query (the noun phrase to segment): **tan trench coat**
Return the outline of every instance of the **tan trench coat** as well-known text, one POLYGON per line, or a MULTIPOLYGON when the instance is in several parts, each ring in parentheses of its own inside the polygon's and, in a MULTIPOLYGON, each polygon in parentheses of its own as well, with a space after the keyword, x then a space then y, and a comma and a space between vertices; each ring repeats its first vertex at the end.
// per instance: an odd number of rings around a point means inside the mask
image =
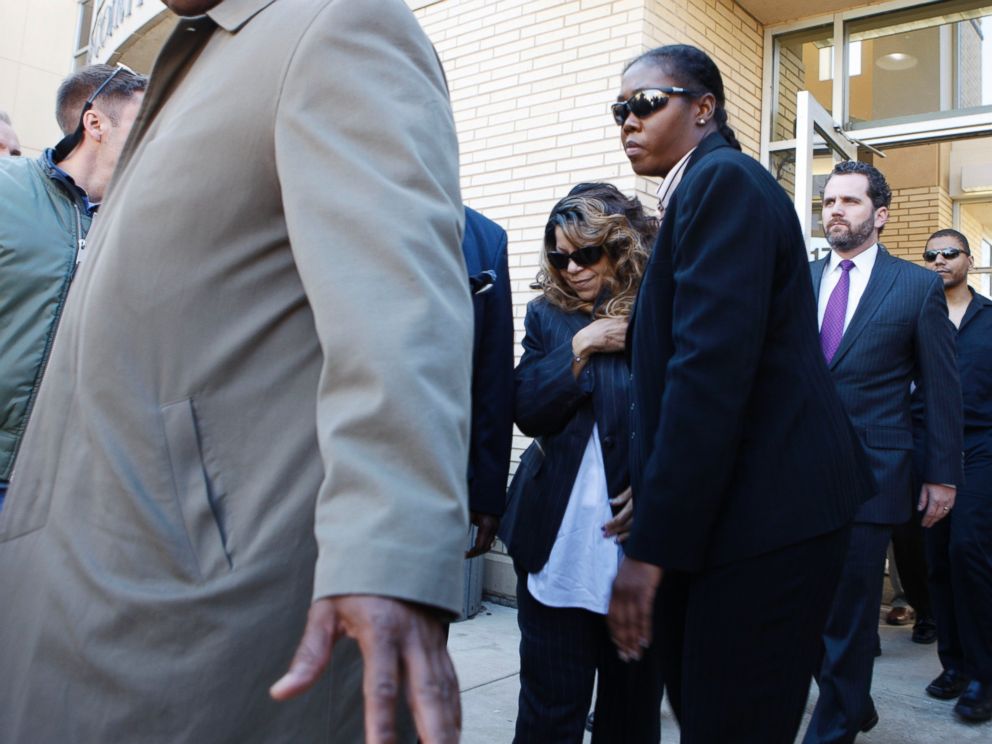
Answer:
POLYGON ((147 97, 77 276, 0 521, 0 740, 5 744, 165 742, 312 742, 328 740, 327 680, 306 696, 282 705, 269 700, 266 689, 286 670, 312 597, 349 593, 389 595, 458 611, 467 520, 465 498, 472 310, 459 246, 461 216, 455 131, 441 71, 431 46, 402 0, 225 0, 204 17, 182 21, 155 64, 147 97))

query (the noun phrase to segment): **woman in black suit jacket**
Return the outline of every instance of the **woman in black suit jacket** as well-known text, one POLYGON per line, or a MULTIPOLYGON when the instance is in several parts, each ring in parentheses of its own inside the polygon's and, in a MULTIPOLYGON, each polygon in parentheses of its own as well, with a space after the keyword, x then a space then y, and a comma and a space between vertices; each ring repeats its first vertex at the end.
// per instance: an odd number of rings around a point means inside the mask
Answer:
POLYGON ((875 489, 867 460, 834 386, 818 342, 817 316, 802 235, 793 204, 765 168, 743 153, 727 121, 721 75, 711 59, 696 47, 675 45, 648 51, 626 68, 613 112, 626 153, 636 174, 665 178, 661 190, 664 219, 634 307, 628 346, 632 370, 631 471, 635 518, 611 600, 609 624, 623 657, 636 659, 658 634, 670 699, 680 720, 682 744, 793 743, 820 648, 820 636, 840 574, 853 515, 875 489))
POLYGON ((515 742, 580 742, 597 671, 599 680, 593 737, 595 741, 658 742, 661 683, 654 657, 635 665, 622 665, 612 651, 605 622, 610 586, 621 556, 617 543, 626 537, 631 515, 628 462, 628 371, 623 357, 627 320, 656 227, 635 199, 628 199, 610 184, 582 184, 556 205, 546 226, 538 285, 544 293, 527 307, 523 356, 515 372, 515 420, 522 432, 536 438, 522 458, 510 490, 510 501, 501 533, 518 573, 518 619, 521 630, 521 690, 515 742))

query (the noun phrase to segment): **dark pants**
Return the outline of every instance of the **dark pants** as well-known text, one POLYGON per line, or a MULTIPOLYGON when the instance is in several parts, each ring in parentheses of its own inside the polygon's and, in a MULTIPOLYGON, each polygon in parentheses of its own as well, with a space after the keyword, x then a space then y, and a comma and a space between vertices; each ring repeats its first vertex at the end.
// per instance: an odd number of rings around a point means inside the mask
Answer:
POLYGON ((609 637, 605 616, 577 608, 555 608, 541 604, 527 591, 526 574, 518 574, 518 621, 520 629, 521 688, 514 743, 519 744, 577 744, 582 741, 585 721, 590 707, 595 677, 599 674, 592 741, 621 744, 656 743, 660 741, 660 711, 663 689, 656 643, 639 662, 622 663, 609 637))
POLYGON ((834 595, 823 636, 822 661, 817 675, 819 698, 803 744, 852 743, 871 711, 870 694, 875 651, 878 639, 879 608, 881 603, 885 556, 892 529, 890 525, 854 524, 840 582, 834 595))
POLYGON ((965 476, 966 487, 958 491, 954 507, 947 516, 926 532, 931 587, 938 630, 938 652, 943 668, 960 671, 983 682, 992 683, 992 489, 979 493, 971 485, 992 481, 992 465, 985 474, 967 470, 965 476))
POLYGON ((918 617, 934 617, 928 585, 928 569, 924 544, 924 530, 921 523, 923 513, 914 510, 913 516, 905 524, 894 526, 892 536, 893 551, 900 582, 903 587, 907 603, 916 611, 918 617))
POLYGON ((7 481, 0 480, 0 510, 2 510, 5 499, 7 493, 9 482, 7 481))
POLYGON ((681 744, 792 744, 799 728, 818 655, 823 624, 842 568, 849 532, 846 528, 779 550, 695 574, 672 573, 663 578, 661 635, 666 687, 674 710, 681 720, 681 744))

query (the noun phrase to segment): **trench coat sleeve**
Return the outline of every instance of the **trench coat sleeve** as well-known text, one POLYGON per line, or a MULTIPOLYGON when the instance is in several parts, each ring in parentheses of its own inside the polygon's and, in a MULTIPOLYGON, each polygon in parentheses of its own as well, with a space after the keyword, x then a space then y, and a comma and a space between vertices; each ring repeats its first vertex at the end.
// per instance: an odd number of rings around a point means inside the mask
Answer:
MULTIPOLYGON (((775 264, 775 251, 765 244, 761 228, 766 207, 743 167, 733 163, 714 167, 703 159, 682 183, 671 218, 675 220, 672 256, 674 282, 672 331, 674 352, 664 373, 666 381, 659 417, 660 424, 645 463, 640 492, 634 493, 636 511, 631 537, 624 549, 628 556, 678 570, 698 570, 703 564, 713 526, 722 513, 741 439, 744 415, 765 341, 775 264), (733 210, 720 195, 733 195, 733 210)), ((647 281, 640 291, 653 291, 647 281)))
POLYGON ((318 548, 313 598, 356 593, 390 596, 457 612, 461 605, 462 557, 467 537, 467 466, 472 335, 472 308, 460 246, 463 215, 458 182, 457 142, 443 75, 434 51, 405 4, 391 0, 335 0, 322 11, 300 41, 285 78, 276 116, 275 141, 277 167, 289 238, 324 356, 315 403, 318 438, 326 475, 317 495, 314 527, 318 548))
POLYGON ((576 334, 563 330, 567 327, 562 314, 539 299, 528 306, 525 318, 525 336, 522 344, 524 351, 515 373, 515 421, 522 432, 528 436, 545 436, 559 433, 571 419, 578 408, 592 394, 595 384, 593 365, 589 361, 577 381, 572 371, 572 338, 576 334))

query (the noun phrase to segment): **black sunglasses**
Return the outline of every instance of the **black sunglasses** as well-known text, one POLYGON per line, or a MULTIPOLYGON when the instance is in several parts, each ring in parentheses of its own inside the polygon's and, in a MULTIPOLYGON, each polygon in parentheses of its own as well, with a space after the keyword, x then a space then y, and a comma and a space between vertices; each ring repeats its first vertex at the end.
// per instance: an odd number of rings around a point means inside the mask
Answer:
POLYGON ((632 113, 640 119, 644 118, 663 108, 668 102, 670 95, 674 94, 692 96, 703 95, 682 87, 663 87, 659 88, 642 89, 638 91, 626 101, 611 103, 610 108, 614 119, 617 125, 623 125, 628 116, 632 113))
POLYGON ((125 65, 119 64, 116 68, 94 91, 86 100, 81 110, 76 130, 62 139, 55 147, 53 160, 57 163, 65 159, 82 140, 84 130, 83 117, 92 107, 94 101, 116 76, 123 71, 134 72, 125 65))
POLYGON ((598 262, 601 258, 603 254, 603 247, 598 245, 592 245, 577 249, 571 253, 567 253, 558 251, 548 251, 546 255, 550 264, 555 268, 561 271, 566 270, 570 261, 581 267, 588 267, 598 262))
POLYGON ((934 250, 925 250, 922 255, 925 262, 930 263, 934 262, 939 254, 947 260, 951 260, 966 252, 961 249, 955 248, 944 248, 946 249, 934 250))

